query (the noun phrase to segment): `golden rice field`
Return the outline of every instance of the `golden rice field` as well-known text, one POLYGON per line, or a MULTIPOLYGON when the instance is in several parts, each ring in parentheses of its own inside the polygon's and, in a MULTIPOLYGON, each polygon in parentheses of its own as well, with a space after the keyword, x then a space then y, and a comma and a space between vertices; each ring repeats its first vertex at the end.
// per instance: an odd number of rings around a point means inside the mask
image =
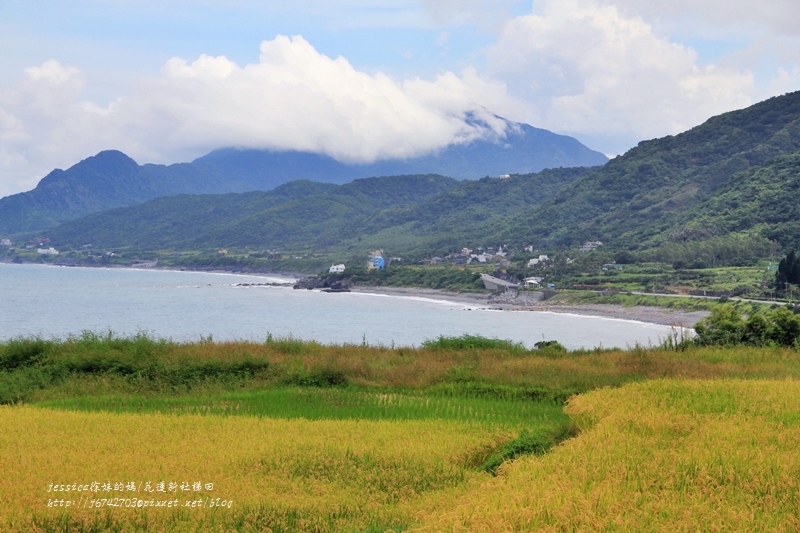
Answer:
POLYGON ((456 421, 317 421, 217 416, 67 412, 23 406, 0 406, 0 529, 14 531, 118 530, 123 531, 400 531, 797 531, 800 527, 800 381, 790 380, 686 380, 668 379, 629 384, 617 389, 605 388, 573 397, 566 409, 582 431, 544 456, 522 458, 503 465, 497 478, 471 468, 483 453, 510 436, 488 426, 456 421), (49 484, 88 484, 93 481, 123 484, 122 490, 108 493, 48 492, 49 484), (124 508, 126 498, 155 499, 179 499, 179 508, 124 508), (77 508, 82 496, 122 498, 124 507, 77 508), (185 508, 186 500, 232 502, 231 508, 185 508), (166 483, 164 493, 140 491, 146 481, 166 483), (53 498, 76 500, 70 509, 46 507, 53 498), (138 484, 138 492, 123 487, 130 482, 138 484), (189 488, 200 481, 200 491, 189 488))
POLYGON ((527 457, 502 466, 500 476, 485 481, 451 502, 441 501, 416 515, 419 531, 796 531, 800 530, 800 381, 709 381, 658 380, 591 392, 574 398, 566 408, 582 429, 581 434, 542 458, 527 457))
POLYGON ((79 528, 119 526, 123 531, 142 529, 177 531, 181 530, 314 531, 361 529, 372 524, 381 531, 413 521, 409 504, 421 501, 427 493, 440 492, 482 476, 471 467, 499 442, 511 438, 503 430, 489 431, 485 425, 442 421, 317 421, 219 416, 58 412, 35 407, 0 407, 0 470, 7 474, 0 477, 0 529, 13 531, 64 530, 69 523, 79 528), (135 508, 137 498, 145 501, 178 500, 178 508, 135 508), (66 492, 48 492, 51 483, 89 485, 89 489, 66 492), (118 506, 90 510, 91 501, 111 497, 118 506), (55 499, 73 501, 71 508, 47 507, 55 499), (206 498, 219 499, 220 508, 208 509, 206 498), (204 502, 202 508, 183 507, 198 498, 204 502), (91 490, 93 480, 101 485, 98 491, 91 490), (160 481, 165 482, 163 493, 156 489, 160 481), (105 481, 112 486, 111 492, 103 489, 105 481), (190 488, 199 481, 201 491, 190 488), (148 481, 153 492, 143 490, 148 481))

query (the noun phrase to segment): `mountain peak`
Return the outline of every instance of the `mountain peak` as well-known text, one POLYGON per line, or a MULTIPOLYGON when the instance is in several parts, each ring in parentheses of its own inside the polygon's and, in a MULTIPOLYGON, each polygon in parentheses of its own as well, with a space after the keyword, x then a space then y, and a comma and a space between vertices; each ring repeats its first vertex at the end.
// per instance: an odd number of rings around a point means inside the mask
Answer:
POLYGON ((64 180, 68 180, 73 178, 77 175, 94 174, 128 174, 138 171, 139 165, 131 158, 122 152, 117 150, 106 150, 87 158, 70 167, 66 171, 59 169, 53 170, 38 183, 37 188, 46 187, 64 180))

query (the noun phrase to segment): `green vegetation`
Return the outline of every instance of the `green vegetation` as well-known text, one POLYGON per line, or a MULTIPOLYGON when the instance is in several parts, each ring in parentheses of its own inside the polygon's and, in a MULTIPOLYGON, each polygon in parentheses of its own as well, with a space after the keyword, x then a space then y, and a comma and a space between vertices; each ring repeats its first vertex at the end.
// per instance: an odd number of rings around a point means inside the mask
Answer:
POLYGON ((753 312, 745 319, 732 305, 723 305, 712 310, 711 315, 703 319, 695 325, 696 336, 694 340, 698 345, 738 345, 800 347, 800 315, 796 314, 797 308, 793 307, 778 307, 765 312, 753 312))
POLYGON ((239 194, 193 196, 187 195, 159 198, 135 206, 97 213, 62 225, 46 233, 58 246, 78 248, 90 242, 94 248, 187 250, 249 247, 302 251, 347 253, 378 248, 396 249, 405 255, 445 249, 461 242, 482 241, 490 236, 486 229, 501 228, 510 213, 546 202, 566 186, 589 172, 586 168, 546 170, 536 174, 516 175, 507 179, 491 178, 461 182, 441 176, 397 176, 356 180, 345 185, 324 187, 310 182, 292 182, 270 191, 239 194))
MULTIPOLYGON (((129 338, 85 332, 79 337, 46 340, 39 337, 12 339, 0 344, 0 404, 95 396, 128 396, 136 399, 122 404, 144 406, 143 397, 175 397, 187 394, 208 395, 210 405, 238 403, 243 411, 262 414, 277 407, 258 407, 262 405, 283 403, 261 395, 264 389, 279 388, 293 391, 278 394, 305 394, 296 391, 307 389, 331 389, 308 398, 340 405, 351 401, 362 410, 377 397, 360 394, 375 390, 414 396, 414 391, 423 391, 429 396, 483 400, 562 402, 577 389, 569 376, 563 386, 541 377, 527 383, 516 378, 507 382, 500 376, 490 376, 499 369, 484 367, 494 359, 505 364, 512 360, 533 361, 566 351, 559 343, 542 341, 535 350, 526 350, 520 343, 467 335, 426 341, 420 349, 359 346, 323 346, 314 342, 268 337, 265 343, 177 343, 140 334, 129 338), (341 390, 358 392, 351 400, 339 398, 341 390), (245 396, 227 397, 232 390, 245 396)), ((433 405, 419 412, 430 414, 433 405)), ((415 409, 413 398, 406 407, 415 409)))
POLYGON ((449 396, 438 394, 436 390, 423 393, 418 391, 396 392, 374 391, 357 387, 320 388, 316 387, 278 387, 269 389, 207 395, 184 395, 172 397, 154 396, 111 396, 67 398, 37 402, 38 406, 69 410, 150 413, 227 416, 254 416, 286 419, 327 420, 446 420, 506 426, 510 428, 522 427, 534 420, 568 423, 562 412, 563 402, 541 400, 475 397, 468 394, 449 396))
POLYGON ((430 266, 408 265, 410 266, 398 265, 379 271, 368 271, 363 268, 352 268, 340 275, 330 278, 345 280, 350 284, 383 287, 417 287, 464 292, 481 292, 485 290, 480 276, 481 268, 465 268, 452 265, 430 266))
POLYGON ((88 243, 101 248, 133 248, 187 250, 252 246, 262 248, 330 248, 350 239, 356 239, 367 220, 383 210, 415 206, 459 184, 455 179, 435 175, 361 179, 339 186, 302 181, 286 184, 271 191, 218 195, 182 195, 158 198, 135 206, 100 212, 62 225, 47 234, 54 242, 78 247, 88 243))
POLYGON ((794 250, 791 250, 780 262, 776 274, 775 282, 778 290, 788 290, 791 284, 800 284, 800 257, 797 256, 794 250))
POLYGON ((577 433, 574 427, 565 425, 558 427, 539 425, 533 430, 524 429, 518 437, 501 447, 492 454, 481 467, 482 470, 495 474, 504 462, 517 458, 523 455, 542 455, 550 449, 553 442, 561 442, 577 433), (557 433, 553 434, 554 429, 557 433))
POLYGON ((526 351, 523 343, 499 339, 492 339, 484 337, 465 334, 459 337, 449 337, 441 336, 434 340, 427 340, 422 343, 422 348, 437 350, 481 350, 494 349, 503 350, 514 353, 520 353, 526 351))
MULTIPOLYGON (((265 343, 177 343, 139 335, 128 338, 88 333, 63 340, 32 338, 13 339, 0 344, 0 403, 66 401, 72 405, 107 405, 109 409, 179 410, 233 414, 236 409, 263 417, 290 408, 283 399, 293 397, 322 412, 340 404, 342 418, 355 417, 347 412, 372 412, 367 416, 427 417, 444 405, 437 401, 422 407, 419 397, 476 401, 540 401, 561 404, 572 394, 659 376, 767 377, 800 376, 800 359, 778 357, 778 351, 791 342, 765 343, 765 347, 726 349, 702 340, 695 346, 680 337, 653 349, 566 351, 558 343, 544 341, 530 351, 511 341, 470 336, 431 339, 419 348, 394 348, 353 345, 329 346, 292 339, 269 338, 265 343), (397 405, 381 404, 384 393, 397 400, 397 405), (782 361, 778 368, 764 363, 776 356, 782 361)), ((723 329, 728 322, 745 323, 726 305, 705 322, 709 330, 723 329)), ((765 315, 776 324, 797 325, 797 318, 783 307, 765 315)))
POLYGON ((565 188, 554 200, 540 208, 532 208, 510 219, 508 234, 498 242, 518 242, 525 235, 541 236, 549 245, 564 247, 598 239, 619 249, 647 250, 671 243, 699 241, 731 235, 735 239, 752 234, 779 241, 783 247, 792 246, 797 234, 796 207, 785 191, 795 189, 799 161, 800 91, 765 101, 743 110, 720 115, 693 129, 678 135, 643 142, 622 156, 616 158, 590 175, 565 188), (777 207, 777 200, 788 204, 777 207))

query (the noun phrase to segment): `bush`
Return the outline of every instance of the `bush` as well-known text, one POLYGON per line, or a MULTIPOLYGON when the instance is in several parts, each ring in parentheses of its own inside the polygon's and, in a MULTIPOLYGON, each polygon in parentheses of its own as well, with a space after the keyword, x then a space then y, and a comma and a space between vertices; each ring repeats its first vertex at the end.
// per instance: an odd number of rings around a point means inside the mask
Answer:
POLYGON ((538 342, 534 345, 537 350, 546 354, 562 354, 567 352, 567 348, 557 341, 552 340, 548 341, 543 340, 538 342))
POLYGON ((304 387, 328 387, 345 386, 349 383, 346 376, 342 371, 326 368, 305 372, 300 372, 286 376, 282 381, 287 385, 294 385, 304 387))
POLYGON ((703 345, 721 345, 730 346, 742 343, 745 323, 741 316, 731 304, 724 304, 712 310, 711 314, 700 321, 695 325, 696 337, 696 343, 703 345))
POLYGON ((13 370, 17 368, 35 365, 44 357, 52 343, 46 341, 38 337, 33 338, 19 338, 9 340, 5 345, 4 350, 0 351, 0 369, 7 370, 13 370))
POLYGON ((725 304, 712 310, 711 315, 698 322, 695 326, 695 343, 701 345, 720 345, 731 346, 735 345, 800 347, 800 317, 787 307, 774 308, 765 313, 753 312, 745 321, 732 304, 725 304))
POLYGON ((440 336, 435 340, 426 340, 422 342, 422 347, 427 349, 438 350, 452 350, 456 351, 465 350, 497 349, 518 352, 526 350, 523 343, 509 340, 505 340, 465 334, 458 337, 452 337, 440 336))

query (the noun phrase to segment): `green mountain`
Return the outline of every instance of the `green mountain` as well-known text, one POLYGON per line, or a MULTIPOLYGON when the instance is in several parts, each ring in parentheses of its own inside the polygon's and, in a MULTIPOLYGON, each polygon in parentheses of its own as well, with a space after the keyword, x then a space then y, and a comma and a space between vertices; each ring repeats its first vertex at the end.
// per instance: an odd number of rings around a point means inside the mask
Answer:
MULTIPOLYGON (((762 102, 746 109, 720 115, 682 134, 644 142, 563 190, 550 204, 542 208, 532 208, 510 219, 506 240, 516 241, 532 233, 543 243, 560 248, 593 239, 613 244, 615 248, 638 249, 651 248, 667 242, 691 239, 696 240, 731 232, 757 230, 775 239, 780 234, 758 225, 759 216, 744 213, 742 194, 752 194, 769 175, 778 172, 764 190, 782 186, 779 181, 791 173, 777 170, 782 166, 781 157, 794 154, 800 149, 800 91, 762 102), (741 203, 720 203, 724 197, 732 200, 737 195, 741 203), (748 183, 749 193, 742 189, 748 183)), ((763 221, 768 225, 791 224, 790 210, 785 215, 763 221)), ((775 210, 762 203, 756 210, 775 210)))
POLYGON ((58 169, 52 171, 31 191, 0 198, 0 234, 6 235, 36 231, 92 213, 117 207, 132 205, 160 196, 178 194, 190 190, 200 193, 218 192, 216 177, 206 169, 185 164, 140 166, 132 159, 121 152, 112 150, 102 152, 79 163, 65 171, 58 169))
POLYGON ((102 247, 137 246, 155 248, 189 249, 228 246, 261 246, 270 247, 317 244, 330 240, 338 241, 343 228, 380 210, 396 205, 416 205, 440 192, 458 186, 458 181, 443 176, 427 175, 360 179, 344 185, 325 184, 301 180, 282 185, 271 191, 218 195, 180 195, 155 199, 139 205, 100 212, 61 225, 45 234, 55 243, 76 245, 91 244, 102 247))
POLYGON ((45 233, 57 245, 108 247, 134 246, 149 249, 200 249, 237 246, 272 248, 336 249, 356 247, 385 247, 404 250, 439 247, 446 243, 470 240, 497 224, 501 227, 509 214, 550 199, 565 186, 590 171, 584 168, 546 170, 541 173, 461 182, 437 175, 418 175, 360 179, 344 185, 323 184, 306 181, 291 182, 268 192, 220 195, 184 195, 156 199, 136 206, 106 211, 63 224, 45 233))

